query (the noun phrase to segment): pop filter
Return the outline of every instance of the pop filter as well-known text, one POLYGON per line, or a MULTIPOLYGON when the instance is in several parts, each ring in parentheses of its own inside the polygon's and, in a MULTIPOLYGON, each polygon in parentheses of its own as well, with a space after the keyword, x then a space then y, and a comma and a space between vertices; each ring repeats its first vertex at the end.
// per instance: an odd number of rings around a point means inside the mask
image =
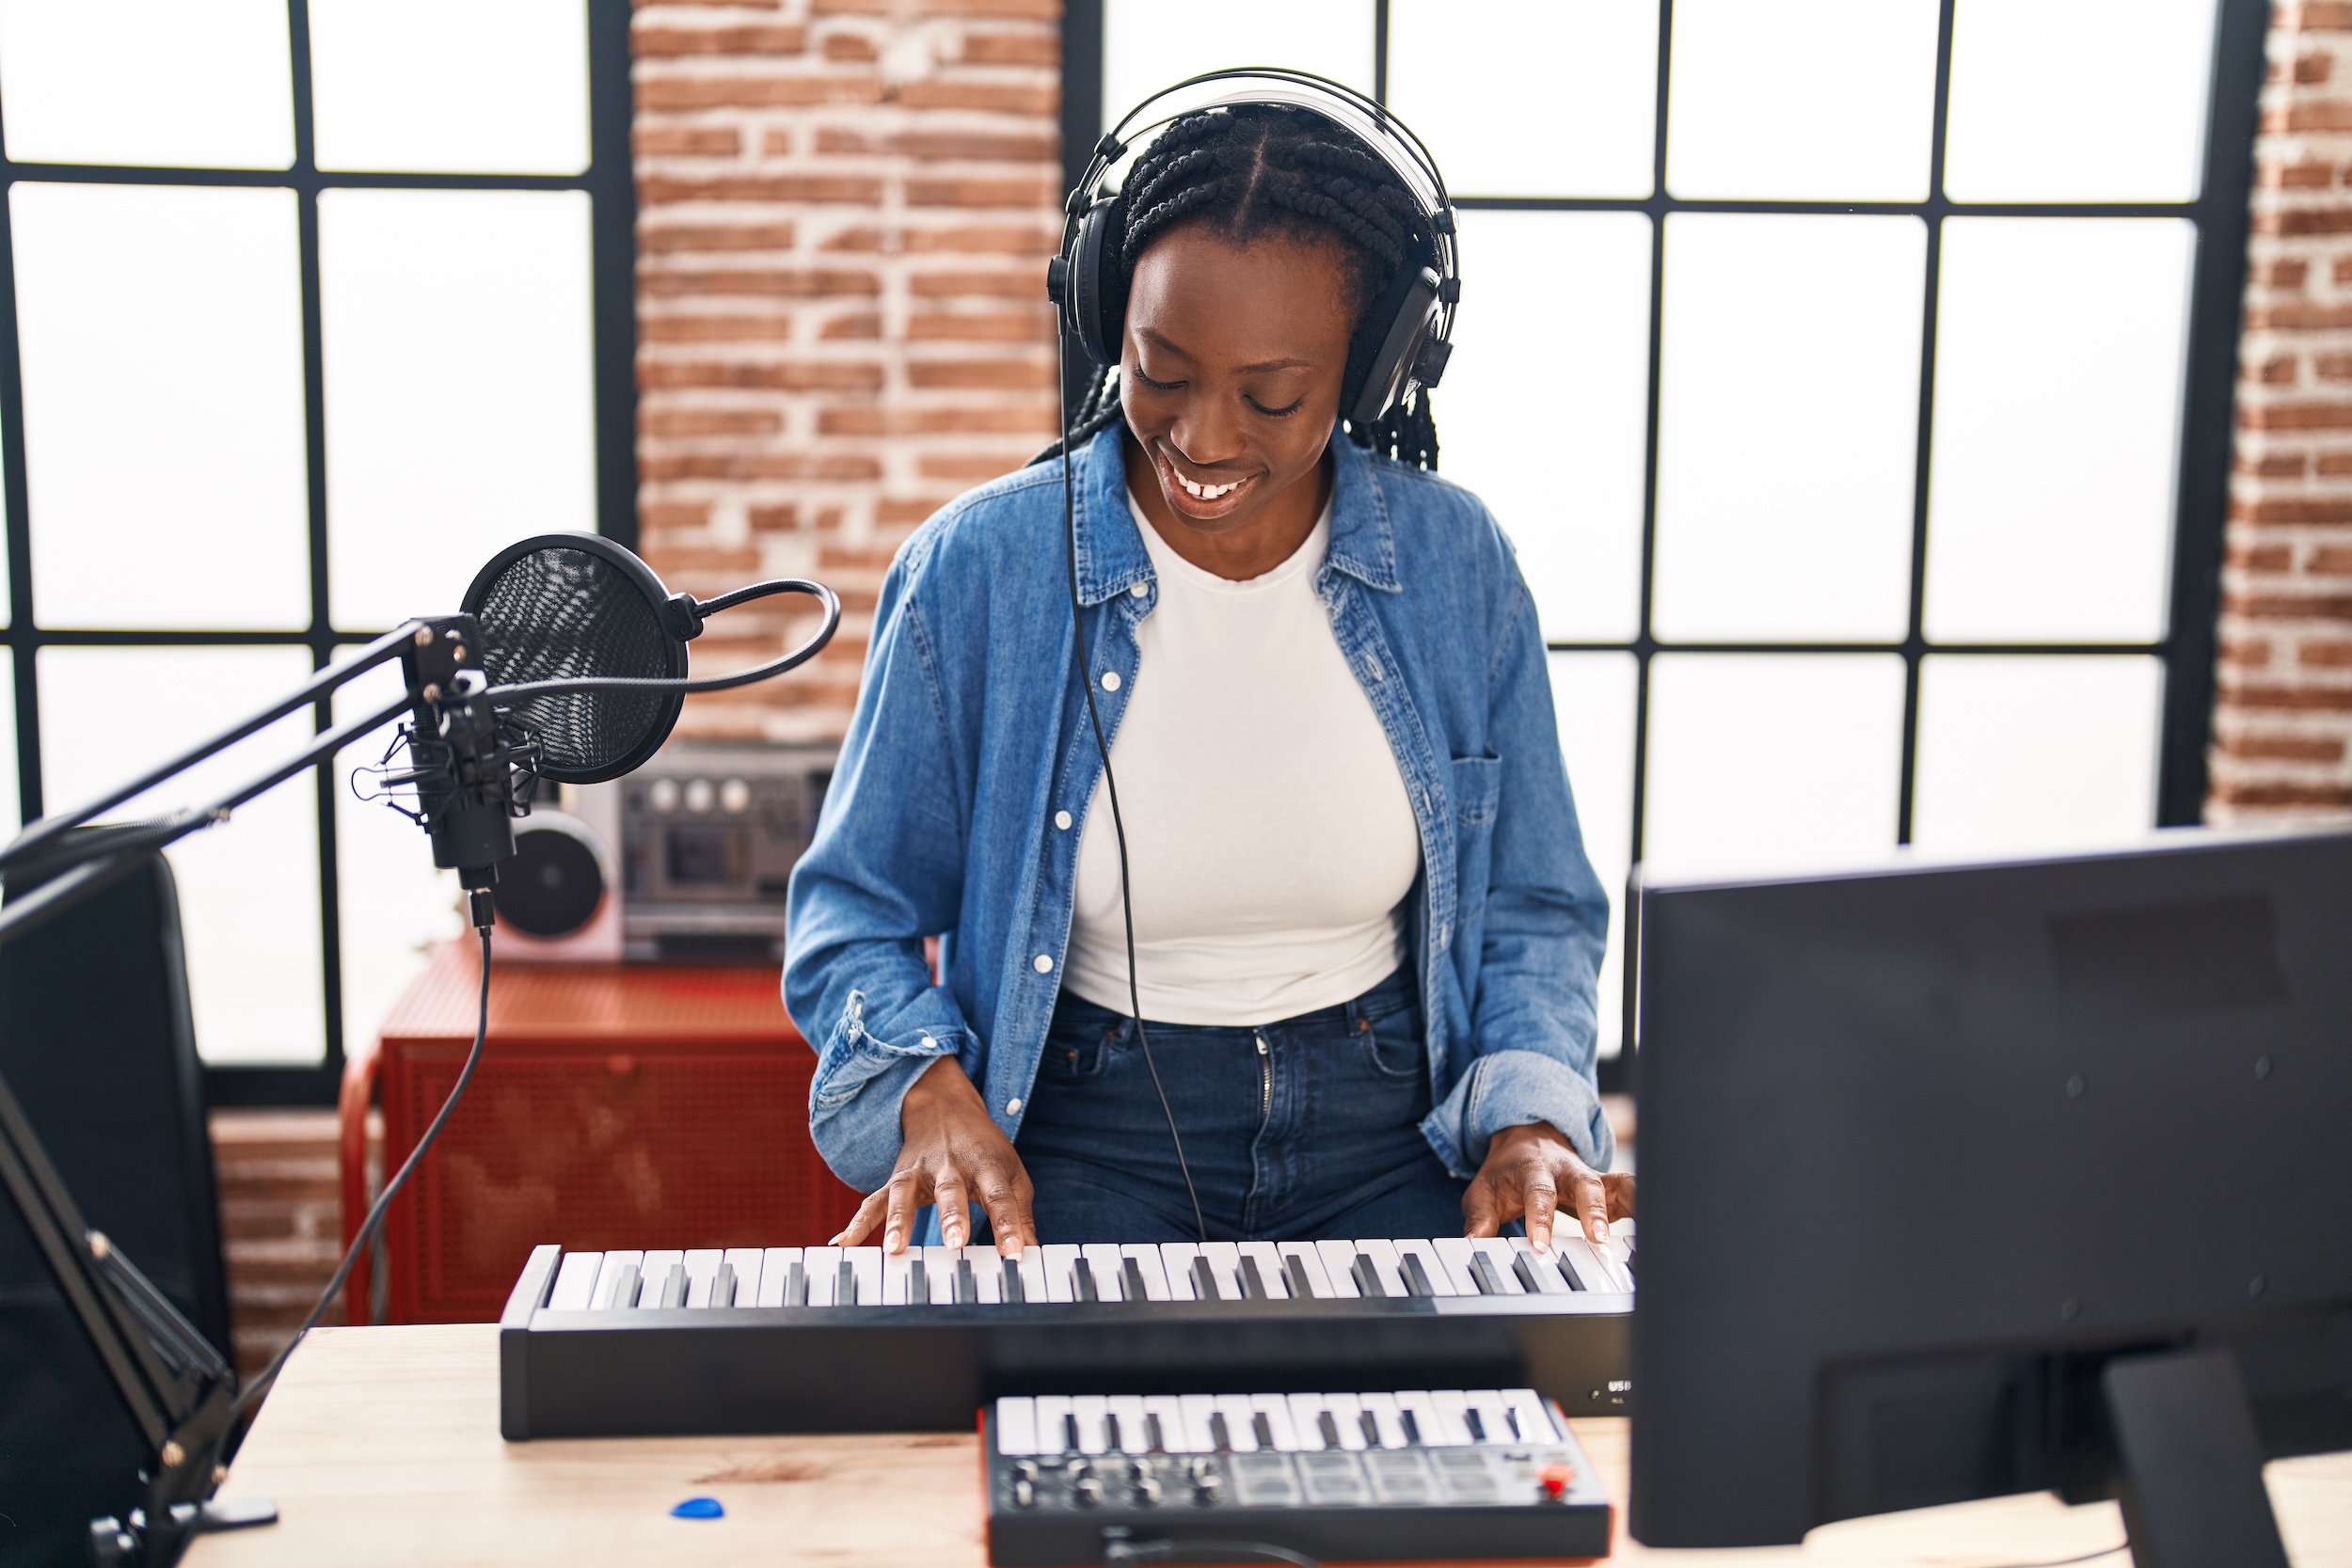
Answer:
POLYGON ((476 576, 462 605, 480 623, 483 667, 491 697, 532 735, 535 754, 529 769, 544 780, 581 785, 617 778, 644 763, 667 739, 688 693, 732 689, 782 673, 821 651, 838 625, 839 602, 824 585, 800 578, 761 582, 704 603, 669 592, 649 567, 629 550, 599 535, 567 532, 529 538, 500 551, 476 576), (816 637, 774 662, 727 676, 689 681, 686 642, 699 634, 706 616, 755 599, 788 592, 819 598, 826 618, 816 637))

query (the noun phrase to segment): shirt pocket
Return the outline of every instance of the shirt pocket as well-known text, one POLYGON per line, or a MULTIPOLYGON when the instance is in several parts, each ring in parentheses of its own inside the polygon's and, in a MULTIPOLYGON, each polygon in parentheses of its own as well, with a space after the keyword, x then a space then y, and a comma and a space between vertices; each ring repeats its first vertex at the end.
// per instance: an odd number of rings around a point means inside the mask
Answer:
MULTIPOLYGON (((1490 877, 1493 834, 1502 781, 1502 761, 1498 756, 1453 757, 1450 781, 1454 830, 1455 867, 1455 894, 1464 927, 1474 926, 1476 911, 1482 911, 1490 877)), ((1472 940, 1473 931, 1466 929, 1455 932, 1458 939, 1472 940)))
POLYGON ((1502 778, 1502 759, 1496 756, 1454 757, 1452 761, 1451 798, 1457 834, 1490 827, 1497 812, 1502 778))

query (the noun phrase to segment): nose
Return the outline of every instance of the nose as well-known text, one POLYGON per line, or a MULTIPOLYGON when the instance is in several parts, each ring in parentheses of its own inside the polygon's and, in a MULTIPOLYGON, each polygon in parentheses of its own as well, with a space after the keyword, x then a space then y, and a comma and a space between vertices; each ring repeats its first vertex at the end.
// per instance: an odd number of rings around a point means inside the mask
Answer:
POLYGON ((1186 461, 1206 468, 1240 457, 1246 450, 1236 414, 1223 400, 1212 398, 1187 398, 1168 430, 1168 442, 1186 461))

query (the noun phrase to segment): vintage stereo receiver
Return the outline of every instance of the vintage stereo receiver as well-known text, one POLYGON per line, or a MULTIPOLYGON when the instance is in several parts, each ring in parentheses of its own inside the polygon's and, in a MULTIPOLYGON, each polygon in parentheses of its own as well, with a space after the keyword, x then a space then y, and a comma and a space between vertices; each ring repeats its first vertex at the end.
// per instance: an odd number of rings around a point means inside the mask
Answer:
POLYGON ((608 788, 618 792, 623 955, 633 960, 773 962, 782 959, 788 878, 813 834, 837 753, 834 746, 674 744, 608 788))

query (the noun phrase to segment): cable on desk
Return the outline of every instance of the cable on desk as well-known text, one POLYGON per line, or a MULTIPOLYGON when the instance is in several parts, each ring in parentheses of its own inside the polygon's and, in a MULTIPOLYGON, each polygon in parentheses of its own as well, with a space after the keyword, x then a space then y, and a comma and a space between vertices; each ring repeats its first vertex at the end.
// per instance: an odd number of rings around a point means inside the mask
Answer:
POLYGON ((447 1099, 396 1174, 387 1182, 321 1296, 288 1343, 257 1377, 240 1392, 230 1408, 223 1463, 232 1456, 243 1438, 237 1425, 254 1403, 263 1397, 295 1348, 321 1319, 342 1291, 356 1261, 372 1243, 390 1204, 437 1139, 468 1087, 481 1059, 486 1036, 492 930, 485 925, 480 928, 481 970, 476 1029, 468 1056, 447 1099))
POLYGON ((1104 1562, 1111 1568, 1126 1568, 1135 1564, 1192 1560, 1230 1561, 1236 1558, 1252 1558, 1290 1564, 1296 1568, 1322 1568, 1317 1560, 1287 1548, 1267 1543, 1232 1540, 1188 1540, 1181 1542, 1166 1538, 1137 1541, 1105 1531, 1104 1562))
POLYGON ((2000 1564, 1996 1568, 2067 1568, 2071 1565, 2088 1562, 2129 1550, 2129 1541, 2107 1547, 2068 1558, 2029 1562, 2000 1564))

